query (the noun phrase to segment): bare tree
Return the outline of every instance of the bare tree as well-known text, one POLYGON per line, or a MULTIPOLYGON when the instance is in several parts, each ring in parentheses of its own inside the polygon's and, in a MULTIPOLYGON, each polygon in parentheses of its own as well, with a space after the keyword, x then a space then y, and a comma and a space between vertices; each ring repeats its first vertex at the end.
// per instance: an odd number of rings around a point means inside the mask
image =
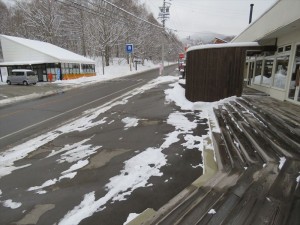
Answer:
POLYGON ((59 12, 60 12, 60 5, 56 1, 50 0, 33 0, 29 3, 20 1, 17 2, 17 8, 23 13, 24 17, 24 23, 27 28, 30 32, 27 34, 29 38, 37 38, 37 39, 56 44, 57 43, 60 32, 62 17, 59 12))
POLYGON ((180 42, 176 36, 170 33, 162 32, 162 29, 156 28, 159 24, 152 14, 147 11, 145 5, 140 5, 133 0, 110 0, 109 2, 101 0, 30 0, 26 1, 16 0, 17 1, 14 7, 8 9, 0 0, 0 25, 1 33, 5 33, 18 36, 49 42, 62 47, 86 56, 103 56, 107 67, 110 63, 110 58, 114 56, 121 57, 127 57, 125 50, 125 44, 130 42, 135 46, 134 57, 138 57, 143 60, 148 59, 159 60, 161 56, 161 45, 163 41, 168 48, 168 57, 174 56, 177 48, 180 42), (144 21, 149 21, 151 24, 144 21))

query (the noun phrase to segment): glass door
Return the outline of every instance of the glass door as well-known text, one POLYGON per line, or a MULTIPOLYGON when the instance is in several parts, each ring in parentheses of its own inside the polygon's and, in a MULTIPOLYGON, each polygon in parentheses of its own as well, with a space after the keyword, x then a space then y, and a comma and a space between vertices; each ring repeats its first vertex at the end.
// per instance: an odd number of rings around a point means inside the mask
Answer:
POLYGON ((296 50, 295 56, 295 60, 293 66, 291 80, 289 89, 289 93, 288 98, 292 100, 300 102, 300 64, 300 45, 297 45, 296 50))

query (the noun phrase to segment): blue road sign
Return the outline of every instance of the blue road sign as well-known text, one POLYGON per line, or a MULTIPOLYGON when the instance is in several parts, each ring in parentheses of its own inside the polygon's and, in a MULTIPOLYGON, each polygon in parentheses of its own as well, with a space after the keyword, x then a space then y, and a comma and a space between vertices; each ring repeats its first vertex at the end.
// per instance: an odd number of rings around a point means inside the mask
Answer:
POLYGON ((126 52, 129 54, 133 52, 133 44, 126 44, 126 52))

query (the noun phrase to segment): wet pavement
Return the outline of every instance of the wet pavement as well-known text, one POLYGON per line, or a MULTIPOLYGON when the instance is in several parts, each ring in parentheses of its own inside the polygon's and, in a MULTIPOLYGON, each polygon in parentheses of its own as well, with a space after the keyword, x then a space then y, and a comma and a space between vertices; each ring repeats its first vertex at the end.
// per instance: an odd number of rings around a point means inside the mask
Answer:
MULTIPOLYGON (((0 224, 101 224, 110 225, 123 224, 130 213, 140 213, 149 208, 157 210, 195 180, 202 174, 202 154, 197 147, 187 149, 186 145, 185 132, 195 136, 207 133, 207 121, 189 111, 182 111, 172 103, 166 103, 164 90, 169 88, 169 82, 162 82, 148 89, 135 89, 108 103, 94 107, 73 119, 58 126, 54 125, 47 127, 48 131, 31 137, 26 137, 21 145, 10 147, 9 151, 4 151, 0 158, 2 166, 0 170, 0 224), (170 115, 185 123, 196 122, 197 126, 182 130, 182 124, 174 125, 169 120, 170 115)), ((10 87, 23 89, 19 93, 25 93, 27 88, 40 88, 38 87, 10 87)), ((125 83, 130 81, 140 78, 123 78, 125 83)), ((34 110, 34 104, 27 108, 34 110)), ((47 97, 47 102, 51 102, 51 97, 47 97)), ((10 106, 2 106, 2 108, 13 108, 10 106)), ((53 91, 56 87, 47 87, 53 91)))
MULTIPOLYGON (((202 168, 197 166, 202 160, 202 153, 195 149, 188 151, 183 149, 184 135, 178 135, 179 141, 162 151, 165 155, 168 163, 161 168, 162 176, 154 176, 148 182, 149 186, 137 189, 124 201, 111 201, 92 216, 84 220, 79 224, 123 224, 129 213, 144 213, 131 224, 242 224, 299 224, 300 187, 299 183, 300 169, 300 106, 287 102, 280 102, 252 89, 246 88, 242 99, 225 104, 215 111, 222 133, 214 133, 213 138, 218 168, 217 172, 209 151, 204 151, 211 171, 207 171, 208 177, 195 181, 202 173, 202 168)), ((53 224, 65 216, 68 210, 72 210, 74 205, 79 205, 85 193, 95 192, 95 199, 99 200, 108 193, 104 186, 109 183, 112 176, 117 176, 124 168, 124 162, 148 149, 148 147, 159 148, 164 144, 164 137, 160 134, 169 134, 177 129, 165 123, 170 114, 179 112, 190 120, 198 120, 199 125, 191 132, 200 135, 205 133, 207 121, 202 120, 191 112, 182 111, 173 104, 165 105, 163 90, 169 86, 165 84, 133 97, 125 104, 117 105, 94 119, 94 123, 103 119, 105 123, 96 126, 83 133, 74 131, 63 135, 41 147, 16 164, 18 166, 33 165, 1 178, 0 191, 0 201, 11 199, 24 204, 16 210, 0 207, 0 222, 6 224, 53 224), (47 158, 52 151, 61 149, 72 143, 87 140, 85 144, 99 147, 100 151, 90 156, 88 165, 79 170, 75 179, 66 179, 39 190, 46 190, 45 195, 28 190, 33 184, 42 185, 43 181, 56 179, 61 176, 61 172, 69 168, 70 164, 55 164, 61 158, 47 158), (138 126, 129 128, 127 132, 119 132, 126 129, 121 121, 128 117, 140 118, 138 126), (27 174, 32 174, 31 178, 24 180, 27 174), (48 171, 41 175, 40 171, 48 171)), ((4 99, 28 93, 29 88, 35 88, 36 92, 46 90, 39 87, 21 87, 19 92, 14 96, 8 92, 0 92, 0 98, 4 99)), ((45 84, 50 92, 63 91, 62 87, 45 84)), ((0 86, 4 90, 5 86, 0 86)))
POLYGON ((158 211, 153 213, 138 224, 160 224, 164 225, 175 224, 181 225, 218 224, 253 224, 258 225, 269 224, 278 225, 291 224, 295 225, 300 223, 299 213, 300 209, 300 115, 300 106, 287 102, 281 102, 254 90, 246 88, 244 96, 221 106, 214 110, 222 133, 213 133, 213 140, 218 166, 218 172, 212 175, 210 179, 198 187, 193 184, 175 198, 174 202, 165 206, 158 211))

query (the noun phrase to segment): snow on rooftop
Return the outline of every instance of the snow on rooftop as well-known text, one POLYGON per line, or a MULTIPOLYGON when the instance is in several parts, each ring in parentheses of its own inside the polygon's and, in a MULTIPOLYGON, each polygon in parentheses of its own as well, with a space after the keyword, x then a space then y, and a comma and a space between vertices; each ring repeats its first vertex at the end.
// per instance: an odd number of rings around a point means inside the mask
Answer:
POLYGON ((23 38, 4 35, 0 35, 1 38, 5 38, 6 39, 24 46, 32 49, 41 53, 52 57, 57 59, 58 62, 89 63, 95 63, 94 61, 85 57, 64 49, 52 44, 40 41, 27 39, 23 38))
POLYGON ((187 52, 193 51, 196 50, 208 49, 217 48, 222 48, 239 47, 256 47, 260 45, 256 42, 235 42, 237 43, 233 43, 215 44, 211 44, 201 45, 195 46, 188 48, 187 52))

